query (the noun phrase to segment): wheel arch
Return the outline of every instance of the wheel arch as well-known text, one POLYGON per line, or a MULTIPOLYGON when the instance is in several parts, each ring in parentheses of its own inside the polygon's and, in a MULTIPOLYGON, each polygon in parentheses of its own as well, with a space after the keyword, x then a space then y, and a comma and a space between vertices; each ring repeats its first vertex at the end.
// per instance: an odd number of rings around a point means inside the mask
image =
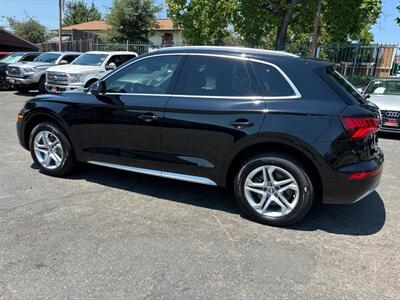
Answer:
POLYGON ((88 78, 85 82, 84 87, 86 88, 90 87, 89 85, 89 83, 91 83, 90 86, 91 85, 95 82, 99 80, 98 78, 92 77, 90 78, 88 78))
POLYGON ((67 125, 58 117, 54 114, 48 111, 42 110, 36 112, 32 114, 25 120, 23 129, 23 139, 24 147, 29 151, 29 143, 30 135, 35 126, 41 123, 46 122, 51 122, 55 123, 60 126, 65 133, 72 146, 74 154, 76 154, 75 147, 72 141, 70 132, 67 125))
POLYGON ((301 163, 308 167, 311 176, 315 183, 315 189, 318 200, 321 200, 323 195, 323 182, 321 177, 321 173, 315 162, 315 155, 306 149, 294 146, 290 144, 280 141, 273 140, 269 141, 263 141, 249 145, 244 147, 230 158, 224 173, 223 182, 226 186, 231 186, 233 182, 235 174, 246 159, 256 154, 268 151, 274 151, 284 153, 294 157, 301 163))

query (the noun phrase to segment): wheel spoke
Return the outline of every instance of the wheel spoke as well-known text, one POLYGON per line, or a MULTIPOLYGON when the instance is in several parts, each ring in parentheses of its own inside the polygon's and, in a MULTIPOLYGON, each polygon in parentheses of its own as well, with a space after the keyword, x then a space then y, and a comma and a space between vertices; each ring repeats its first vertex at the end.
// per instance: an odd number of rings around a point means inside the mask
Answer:
POLYGON ((278 193, 278 197, 281 202, 287 207, 291 209, 293 208, 291 203, 289 203, 289 202, 282 194, 278 193))
POLYGON ((275 181, 274 184, 274 185, 278 186, 282 186, 293 182, 295 180, 291 178, 290 178, 288 179, 287 179, 279 181, 275 181))
POLYGON ((254 209, 257 209, 262 208, 268 197, 267 198, 267 194, 264 194, 261 199, 260 202, 254 205, 253 204, 254 209))
POLYGON ((270 196, 262 209, 262 211, 260 212, 264 213, 266 212, 272 201, 272 197, 274 196, 270 196))
POLYGON ((52 153, 51 155, 50 153, 50 157, 55 161, 56 165, 60 164, 61 163, 61 159, 56 153, 52 153))
POLYGON ((278 194, 279 192, 280 194, 289 189, 294 191, 298 192, 298 187, 297 185, 293 183, 294 184, 290 184, 283 187, 278 190, 278 194))
POLYGON ((255 188, 247 186, 246 185, 245 189, 251 192, 253 192, 259 194, 263 196, 266 195, 266 192, 260 189, 255 188))
POLYGON ((281 211, 283 215, 287 214, 288 207, 283 203, 282 202, 278 197, 274 196, 272 196, 272 201, 273 201, 281 207, 281 211))

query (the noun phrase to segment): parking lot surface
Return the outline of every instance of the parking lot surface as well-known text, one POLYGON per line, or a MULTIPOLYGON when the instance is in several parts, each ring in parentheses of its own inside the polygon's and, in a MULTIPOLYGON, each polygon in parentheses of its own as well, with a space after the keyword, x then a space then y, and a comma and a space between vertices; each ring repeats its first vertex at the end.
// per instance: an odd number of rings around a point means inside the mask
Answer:
POLYGON ((381 183, 376 192, 354 205, 315 205, 304 221, 289 228, 274 228, 255 223, 241 216, 233 197, 222 189, 86 165, 68 178, 54 178, 40 174, 33 164, 29 153, 19 146, 15 128, 16 114, 29 96, 4 91, 0 95, 0 299, 91 299, 95 298, 114 299, 130 298, 191 299, 307 299, 313 298, 336 299, 400 299, 400 263, 400 139, 394 135, 380 136, 380 144, 385 153, 385 169, 381 183))

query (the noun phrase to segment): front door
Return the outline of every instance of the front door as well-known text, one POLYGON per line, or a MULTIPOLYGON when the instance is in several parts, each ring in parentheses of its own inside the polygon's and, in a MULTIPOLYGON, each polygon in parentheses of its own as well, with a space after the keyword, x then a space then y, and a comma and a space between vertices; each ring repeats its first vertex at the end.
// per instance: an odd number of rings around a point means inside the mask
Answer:
POLYGON ((161 170, 161 151, 160 147, 163 118, 163 111, 168 101, 175 82, 179 66, 183 59, 178 55, 166 55, 140 59, 114 73, 104 80, 106 88, 106 95, 99 96, 89 95, 92 99, 92 104, 83 104, 80 108, 80 125, 76 127, 74 135, 79 136, 78 140, 83 160, 98 164, 107 163, 157 170, 161 170))

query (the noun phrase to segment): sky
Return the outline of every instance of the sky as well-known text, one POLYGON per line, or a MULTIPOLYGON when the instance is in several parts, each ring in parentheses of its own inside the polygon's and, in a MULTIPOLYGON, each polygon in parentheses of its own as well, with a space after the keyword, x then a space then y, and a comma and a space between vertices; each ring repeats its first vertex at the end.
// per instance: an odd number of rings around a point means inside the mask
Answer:
MULTIPOLYGON (((12 16, 22 20, 28 16, 34 17, 47 27, 51 29, 56 29, 58 25, 58 0, 0 0, 0 17, 8 16, 12 16)), ((400 43, 400 27, 396 24, 395 19, 399 14, 395 7, 400 4, 400 0, 383 0, 383 10, 379 19, 372 29, 374 36, 376 42, 395 43, 400 43)), ((102 13, 106 13, 108 8, 113 0, 94 0, 96 6, 100 9, 102 13)), ((166 17, 166 10, 164 0, 155 0, 159 4, 163 4, 164 8, 158 17, 166 17)), ((3 24, 4 18, 0 18, 0 24, 3 24)), ((93 1, 91 0, 85 0, 85 2, 90 3, 93 1)))

